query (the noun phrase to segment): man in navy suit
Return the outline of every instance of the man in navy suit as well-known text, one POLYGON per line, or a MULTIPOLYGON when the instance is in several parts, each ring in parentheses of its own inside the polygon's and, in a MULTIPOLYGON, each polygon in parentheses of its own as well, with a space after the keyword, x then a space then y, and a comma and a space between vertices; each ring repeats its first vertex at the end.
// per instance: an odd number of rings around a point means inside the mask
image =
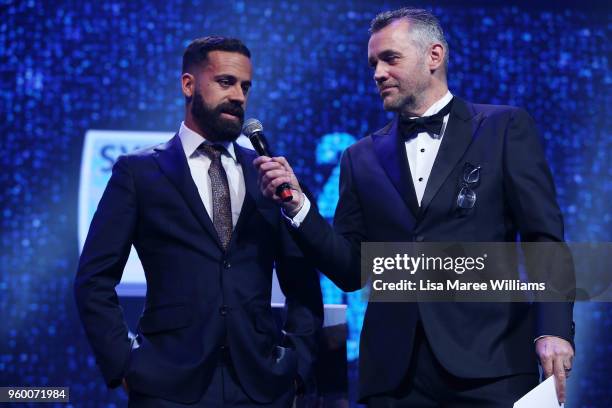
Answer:
MULTIPOLYGON (((332 228, 299 192, 299 183, 285 158, 259 158, 254 161, 260 172, 262 193, 280 203, 274 189, 286 181, 295 187, 294 199, 281 207, 302 249, 318 261, 317 267, 346 292, 361 288, 360 244, 367 241, 380 242, 514 242, 519 234, 522 242, 563 241, 563 223, 550 174, 533 120, 524 110, 512 107, 472 104, 450 94, 447 85, 448 46, 438 20, 426 10, 404 9, 379 14, 372 22, 367 55, 385 110, 398 113, 391 123, 348 148, 341 159, 340 196, 332 228)), ((573 303, 373 303, 368 305, 361 335, 360 356, 360 398, 372 407, 509 407, 538 383, 538 358, 546 376, 556 375, 559 401, 565 400, 565 379, 571 368, 573 355, 573 303)))
POLYGON ((317 273, 293 241, 275 203, 264 197, 258 188, 256 170, 252 165, 256 153, 234 143, 240 133, 252 74, 249 49, 238 40, 221 37, 206 37, 192 41, 183 55, 182 91, 186 99, 185 119, 177 135, 167 143, 120 157, 114 166, 112 175, 93 219, 81 257, 75 284, 75 293, 79 313, 105 381, 111 388, 123 384, 129 391, 129 406, 141 407, 291 407, 296 388, 313 387, 312 367, 318 330, 322 323, 322 301, 317 273), (135 338, 130 340, 114 287, 119 283, 132 244, 136 248, 147 278, 146 301, 135 338), (274 265, 286 299, 286 319, 282 333, 275 321, 270 304, 274 265))

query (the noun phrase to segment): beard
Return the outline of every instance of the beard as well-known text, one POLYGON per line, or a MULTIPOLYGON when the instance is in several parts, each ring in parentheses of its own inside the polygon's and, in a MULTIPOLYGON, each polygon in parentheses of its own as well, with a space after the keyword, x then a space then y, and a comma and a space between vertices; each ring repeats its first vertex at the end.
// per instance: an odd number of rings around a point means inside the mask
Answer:
POLYGON ((410 91, 399 90, 398 95, 393 95, 384 99, 383 102, 383 107, 385 110, 402 114, 407 114, 413 117, 412 113, 417 112, 423 108, 424 98, 426 92, 428 88, 428 84, 417 83, 410 87, 410 91))
POLYGON ((388 97, 383 100, 383 109, 387 111, 394 112, 401 112, 405 110, 409 110, 415 107, 416 103, 416 96, 413 94, 408 94, 406 95, 396 95, 393 97, 388 97))
POLYGON ((385 110, 402 114, 410 114, 417 112, 423 108, 424 101, 428 90, 431 86, 430 74, 428 68, 424 65, 416 67, 411 73, 410 79, 405 79, 401 82, 397 81, 396 85, 398 86, 397 93, 388 97, 383 100, 383 107, 385 110))
POLYGON ((222 103, 214 107, 209 106, 199 92, 195 91, 192 104, 191 111, 193 117, 208 139, 212 142, 231 142, 236 140, 240 134, 244 119, 244 110, 239 104, 230 102, 222 103), (236 116, 239 120, 233 119, 225 118, 220 115, 226 113, 236 116))

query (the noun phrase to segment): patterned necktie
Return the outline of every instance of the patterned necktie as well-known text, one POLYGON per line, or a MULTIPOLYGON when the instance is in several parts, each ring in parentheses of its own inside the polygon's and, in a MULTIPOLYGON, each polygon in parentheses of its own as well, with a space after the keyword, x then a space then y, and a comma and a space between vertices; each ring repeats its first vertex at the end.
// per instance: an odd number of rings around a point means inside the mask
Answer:
POLYGON ((221 153, 226 150, 223 146, 206 144, 203 144, 198 148, 210 158, 211 162, 208 172, 211 182, 213 215, 212 213, 213 224, 216 230, 223 249, 227 250, 231 237, 233 227, 229 186, 226 173, 221 163, 221 153))

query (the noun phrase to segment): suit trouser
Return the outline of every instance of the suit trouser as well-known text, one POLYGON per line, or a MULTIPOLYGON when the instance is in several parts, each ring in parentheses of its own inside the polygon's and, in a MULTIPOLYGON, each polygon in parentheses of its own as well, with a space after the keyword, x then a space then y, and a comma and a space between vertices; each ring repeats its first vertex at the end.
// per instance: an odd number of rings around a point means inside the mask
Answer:
POLYGON ((276 400, 271 403, 265 404, 261 404, 251 400, 245 392, 240 384, 234 368, 228 358, 221 358, 213 374, 212 379, 202 397, 198 402, 191 404, 184 404, 166 400, 130 391, 128 400, 128 408, 249 408, 253 407, 262 408, 288 408, 292 406, 295 394, 295 389, 289 389, 276 400))
POLYGON ((466 379, 457 377, 448 372, 437 360, 425 335, 421 322, 418 322, 416 331, 412 356, 408 372, 402 384, 392 394, 369 397, 368 402, 368 408, 392 408, 415 407, 421 408, 434 407, 454 407, 511 408, 517 400, 538 384, 538 373, 511 375, 497 378, 479 379, 466 379))

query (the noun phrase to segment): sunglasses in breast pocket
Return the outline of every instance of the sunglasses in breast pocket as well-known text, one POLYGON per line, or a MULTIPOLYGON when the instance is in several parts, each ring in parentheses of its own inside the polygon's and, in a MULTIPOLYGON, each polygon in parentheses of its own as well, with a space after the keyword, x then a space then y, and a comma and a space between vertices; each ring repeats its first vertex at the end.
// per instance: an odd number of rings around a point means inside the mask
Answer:
POLYGON ((481 176, 481 166, 468 163, 465 163, 459 187, 459 190, 456 201, 457 208, 467 210, 471 209, 475 206, 477 199, 477 195, 475 189, 479 185, 481 176))

